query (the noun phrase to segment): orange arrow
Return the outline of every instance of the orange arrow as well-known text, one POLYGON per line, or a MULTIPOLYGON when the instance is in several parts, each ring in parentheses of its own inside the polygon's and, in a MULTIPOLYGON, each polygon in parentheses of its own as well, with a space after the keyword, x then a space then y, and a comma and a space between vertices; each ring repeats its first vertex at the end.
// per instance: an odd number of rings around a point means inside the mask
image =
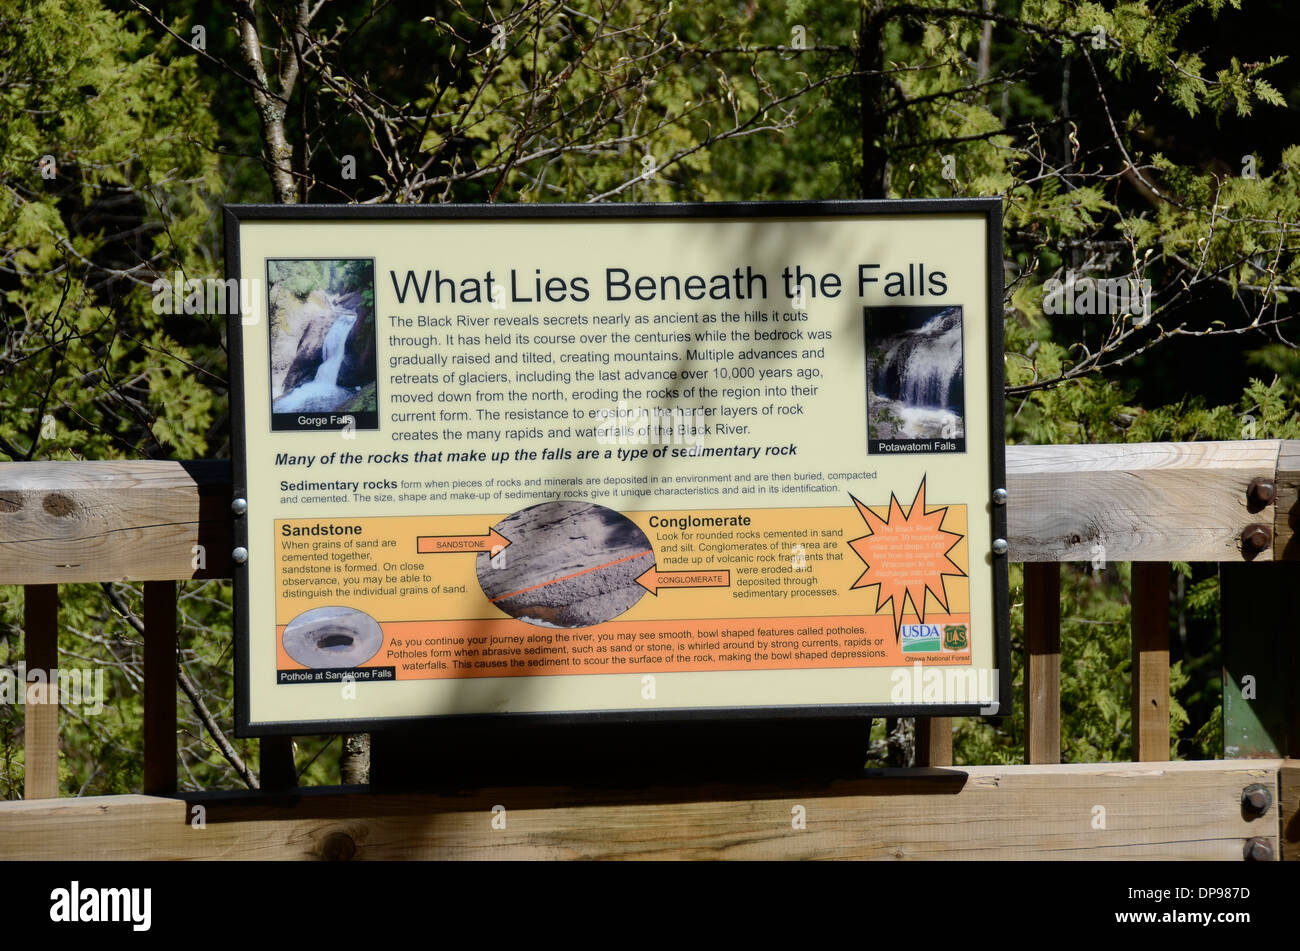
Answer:
POLYGON ((425 554, 442 553, 484 552, 496 552, 512 544, 509 540, 491 528, 488 533, 483 535, 417 536, 417 553, 425 554))
POLYGON ((638 577, 635 581, 656 597, 659 587, 674 589, 685 588, 730 587, 729 570, 687 571, 660 571, 654 565, 638 577))

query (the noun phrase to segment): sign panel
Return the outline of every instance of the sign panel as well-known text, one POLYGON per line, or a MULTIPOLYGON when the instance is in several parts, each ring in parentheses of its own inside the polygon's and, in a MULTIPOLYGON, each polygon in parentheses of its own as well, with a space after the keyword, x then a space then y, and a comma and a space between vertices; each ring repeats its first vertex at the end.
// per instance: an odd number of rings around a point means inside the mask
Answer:
POLYGON ((238 729, 243 735, 364 729, 454 715, 544 718, 957 714, 996 713, 1009 695, 1004 510, 999 502, 1003 468, 1000 203, 986 200, 597 206, 228 206, 228 277, 239 280, 242 313, 230 321, 237 511, 237 607, 238 729))

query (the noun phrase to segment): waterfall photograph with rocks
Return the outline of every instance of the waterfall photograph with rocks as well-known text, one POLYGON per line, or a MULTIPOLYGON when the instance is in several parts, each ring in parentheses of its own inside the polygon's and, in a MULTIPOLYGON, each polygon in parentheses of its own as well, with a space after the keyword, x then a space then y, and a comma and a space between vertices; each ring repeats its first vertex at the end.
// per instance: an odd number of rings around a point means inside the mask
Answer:
POLYGON ((372 259, 301 259, 268 261, 272 412, 275 430, 356 428, 372 429, 377 427, 374 267, 372 259))
POLYGON ((864 312, 868 401, 868 439, 870 452, 911 451, 965 451, 962 309, 958 306, 932 307, 899 306, 867 308, 864 312))

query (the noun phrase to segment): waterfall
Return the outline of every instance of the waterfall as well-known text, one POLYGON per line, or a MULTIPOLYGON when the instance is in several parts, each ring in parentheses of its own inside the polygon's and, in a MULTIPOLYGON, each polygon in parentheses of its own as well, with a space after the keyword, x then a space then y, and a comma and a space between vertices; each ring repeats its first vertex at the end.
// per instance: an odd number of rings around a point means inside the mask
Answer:
POLYGON ((882 343, 884 357, 876 372, 876 393, 885 398, 899 401, 907 407, 962 412, 964 402, 962 390, 962 331, 960 318, 951 308, 937 314, 918 329, 910 330, 889 338, 882 343))
POLYGON ((872 383, 869 404, 871 430, 875 439, 920 439, 957 438, 965 436, 961 309, 955 306, 940 311, 917 328, 904 322, 902 329, 882 337, 874 345, 868 363, 872 383))
POLYGON ((300 385, 274 402, 272 411, 276 413, 327 412, 339 409, 356 391, 337 386, 337 380, 346 351, 345 342, 358 316, 354 311, 337 311, 335 319, 326 334, 322 344, 321 361, 313 380, 300 385))

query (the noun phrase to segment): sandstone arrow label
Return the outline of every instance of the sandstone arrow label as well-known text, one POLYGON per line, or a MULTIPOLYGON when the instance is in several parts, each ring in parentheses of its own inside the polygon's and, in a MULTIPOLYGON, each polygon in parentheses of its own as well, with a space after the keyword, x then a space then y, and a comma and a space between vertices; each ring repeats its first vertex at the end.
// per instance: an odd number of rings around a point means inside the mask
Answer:
POLYGON ((442 553, 487 552, 491 553, 503 549, 511 544, 509 540, 491 528, 487 534, 477 535, 417 536, 417 553, 424 554, 442 553))
POLYGON ((678 589, 688 588, 730 587, 730 570, 716 570, 696 571, 692 570, 662 571, 653 566, 636 578, 636 582, 656 597, 658 588, 678 589))

